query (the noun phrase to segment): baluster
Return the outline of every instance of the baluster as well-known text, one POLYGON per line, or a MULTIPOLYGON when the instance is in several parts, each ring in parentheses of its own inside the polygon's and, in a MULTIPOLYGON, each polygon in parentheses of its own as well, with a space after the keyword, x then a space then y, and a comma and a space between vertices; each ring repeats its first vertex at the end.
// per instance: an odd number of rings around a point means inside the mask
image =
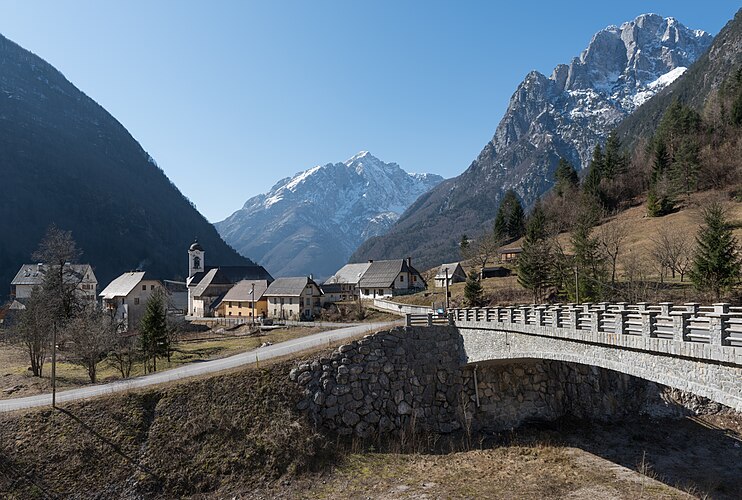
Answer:
POLYGON ((568 308, 570 315, 570 320, 569 327, 573 330, 579 330, 579 307, 573 304, 569 304, 568 308))
POLYGON ((693 317, 697 315, 699 311, 700 305, 699 303, 691 302, 684 304, 688 312, 692 313, 693 317))
POLYGON ((544 326, 544 311, 545 307, 540 305, 539 306, 535 306, 534 311, 534 317, 536 326, 540 327, 544 326))

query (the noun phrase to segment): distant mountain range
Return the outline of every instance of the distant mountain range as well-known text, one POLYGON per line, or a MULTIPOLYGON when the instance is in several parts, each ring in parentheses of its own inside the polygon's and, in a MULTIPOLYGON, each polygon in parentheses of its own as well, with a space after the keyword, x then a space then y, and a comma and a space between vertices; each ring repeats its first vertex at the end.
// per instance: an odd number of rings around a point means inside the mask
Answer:
POLYGON ((187 250, 195 236, 205 248, 210 264, 243 265, 250 263, 223 242, 214 228, 173 185, 154 161, 120 123, 95 102, 78 89, 50 64, 0 35, 0 215, 0 291, 9 290, 10 281, 22 264, 28 262, 50 223, 71 232, 84 253, 82 260, 93 265, 102 287, 122 272, 142 268, 161 278, 185 277, 188 271, 187 250))
POLYGON ((241 253, 257 259, 275 276, 299 276, 313 273, 317 277, 328 277, 343 265, 360 243, 369 238, 385 234, 412 203, 421 195, 440 183, 444 178, 433 174, 408 174, 395 163, 385 163, 364 150, 343 163, 329 163, 323 166, 317 166, 277 182, 269 192, 250 198, 240 210, 215 225, 224 239, 241 253))
POLYGON ((713 39, 708 33, 687 28, 673 18, 647 14, 619 26, 610 26, 594 35, 585 51, 569 63, 557 65, 549 78, 535 70, 528 74, 512 96, 507 112, 500 122, 493 137, 463 174, 442 183, 415 202, 388 233, 365 241, 351 257, 352 262, 412 255, 423 268, 458 259, 458 241, 463 233, 473 236, 491 229, 501 197, 507 189, 514 189, 525 204, 530 205, 553 185, 553 173, 560 156, 568 159, 580 171, 588 166, 592 151, 627 116, 677 78, 707 50, 713 39))

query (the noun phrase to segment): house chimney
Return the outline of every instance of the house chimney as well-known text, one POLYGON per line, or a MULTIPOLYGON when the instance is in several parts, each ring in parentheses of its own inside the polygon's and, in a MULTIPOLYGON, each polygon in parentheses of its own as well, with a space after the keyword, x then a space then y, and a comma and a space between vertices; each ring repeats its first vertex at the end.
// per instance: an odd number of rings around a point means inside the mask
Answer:
POLYGON ((42 270, 43 263, 37 263, 37 272, 41 272, 42 270))
POLYGON ((411 266, 411 258, 409 255, 406 260, 407 260, 407 264, 410 268, 411 266))
POLYGON ((369 259, 368 262, 369 263, 373 263, 373 259, 369 259))

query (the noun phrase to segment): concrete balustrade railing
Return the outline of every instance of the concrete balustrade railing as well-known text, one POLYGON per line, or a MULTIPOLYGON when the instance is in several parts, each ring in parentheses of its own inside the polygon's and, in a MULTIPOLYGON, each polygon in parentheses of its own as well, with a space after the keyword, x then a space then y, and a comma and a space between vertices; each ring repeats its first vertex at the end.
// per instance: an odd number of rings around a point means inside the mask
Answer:
POLYGON ((550 329, 586 332, 602 336, 608 334, 643 337, 720 346, 742 347, 742 307, 732 307, 726 303, 717 303, 710 306, 702 306, 696 302, 679 305, 667 302, 657 304, 600 303, 514 306, 485 308, 463 308, 450 310, 454 323, 487 323, 497 325, 509 331, 533 333, 535 327, 539 333, 548 335, 550 329))

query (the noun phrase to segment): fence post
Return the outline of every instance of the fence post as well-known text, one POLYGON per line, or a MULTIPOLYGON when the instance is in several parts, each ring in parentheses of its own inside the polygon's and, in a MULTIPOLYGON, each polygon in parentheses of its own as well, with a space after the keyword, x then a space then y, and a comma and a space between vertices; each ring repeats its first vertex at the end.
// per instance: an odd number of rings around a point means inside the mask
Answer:
POLYGON ((713 303, 714 312, 709 315, 710 321, 710 344, 719 346, 728 345, 727 334, 727 323, 729 316, 729 308, 730 304, 726 303, 713 303))
POLYGON ((647 337, 655 337, 656 333, 655 326, 657 313, 653 311, 646 310, 646 308, 640 311, 642 320, 642 336, 647 337))
POLYGON ((405 316, 405 326, 410 327, 412 326, 412 318, 410 313, 406 313, 405 316))
POLYGON ((513 306, 507 306, 506 309, 506 322, 511 324, 514 323, 514 313, 515 307, 513 306))
POLYGON ((433 325, 433 317, 432 313, 428 313, 427 316, 427 325, 428 327, 432 327, 433 325))
POLYGON ((454 326, 455 324, 454 314, 450 312, 449 312, 447 316, 448 316, 448 325, 450 326, 454 326))
POLYGON ((573 304, 569 304, 568 308, 570 312, 570 321, 569 326, 571 329, 576 331, 579 330, 579 316, 580 310, 579 306, 573 304))
POLYGON ((615 313, 615 333, 619 335, 624 335, 626 331, 626 323, 628 312, 624 306, 618 309, 615 313))
POLYGON ((673 321, 673 340, 682 342, 687 340, 687 336, 689 319, 693 313, 689 311, 674 311, 670 313, 673 321))
POLYGON ((661 302, 660 304, 659 302, 660 310, 660 314, 663 316, 669 316, 673 306, 673 302, 661 302))
POLYGON ((601 332, 601 324, 604 313, 603 309, 597 309, 592 311, 591 311, 590 315, 591 319, 591 331, 593 334, 597 334, 601 332))
POLYGON ((540 327, 544 326, 544 314, 545 306, 539 305, 535 307, 535 318, 536 324, 539 328, 540 327))

